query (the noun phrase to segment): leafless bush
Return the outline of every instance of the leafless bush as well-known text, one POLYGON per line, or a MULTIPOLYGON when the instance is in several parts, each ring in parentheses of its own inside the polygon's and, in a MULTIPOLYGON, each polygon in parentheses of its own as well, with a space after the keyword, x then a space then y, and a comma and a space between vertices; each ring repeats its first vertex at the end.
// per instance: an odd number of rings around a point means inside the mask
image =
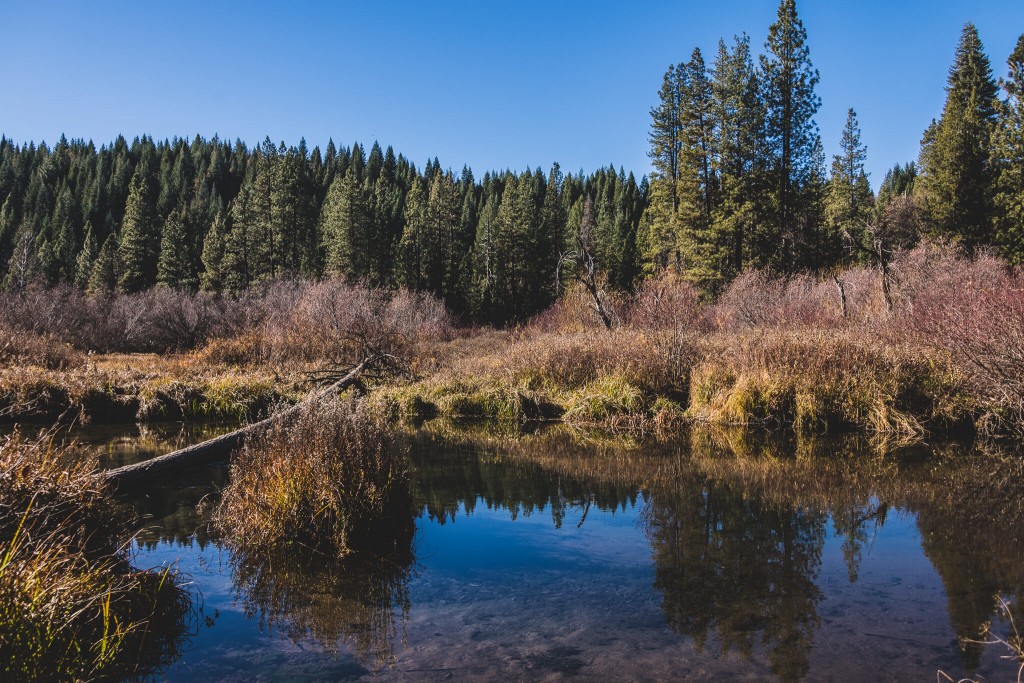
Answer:
POLYGON ((808 327, 837 324, 842 318, 840 298, 832 281, 804 275, 796 275, 785 278, 774 277, 766 270, 748 270, 737 277, 724 291, 710 312, 711 318, 719 329, 730 331, 762 327, 808 327))
POLYGON ((451 337, 453 328, 452 318, 438 299, 426 294, 401 290, 397 292, 349 284, 338 278, 311 285, 302 292, 289 315, 279 322, 276 315, 270 315, 260 328, 273 357, 282 361, 294 360, 342 365, 352 363, 370 355, 408 356, 416 344, 425 340, 441 341, 451 337))
POLYGON ((702 310, 699 292, 693 285, 666 271, 662 276, 645 281, 624 308, 623 319, 627 325, 640 329, 670 329, 674 328, 693 329, 703 327, 702 310))
POLYGON ((84 355, 62 342, 50 336, 14 329, 0 329, 0 365, 9 364, 32 365, 61 370, 79 366, 84 362, 84 355))
POLYGON ((998 258, 984 253, 972 258, 927 244, 910 252, 898 263, 901 278, 899 284, 900 302, 892 332, 895 339, 935 349, 943 353, 970 378, 973 390, 991 404, 997 418, 1011 418, 1017 432, 1024 412, 1024 278, 998 258))
MULTIPOLYGON (((541 333, 562 331, 575 332, 592 329, 605 329, 604 322, 594 309, 593 298, 581 284, 575 283, 566 289, 562 296, 547 309, 531 319, 526 327, 528 331, 541 333)), ((610 315, 614 325, 618 319, 615 311, 622 307, 621 298, 609 293, 604 293, 605 311, 610 315)))
POLYGON ((439 301, 429 295, 373 289, 332 280, 322 282, 278 281, 234 299, 203 293, 191 294, 161 287, 130 295, 109 293, 90 296, 68 286, 49 288, 33 285, 21 291, 0 294, 0 319, 8 336, 18 331, 93 352, 180 352, 198 348, 216 339, 214 353, 246 362, 266 360, 340 361, 357 353, 357 347, 391 348, 394 352, 404 351, 419 339, 446 339, 452 334, 453 320, 439 301))

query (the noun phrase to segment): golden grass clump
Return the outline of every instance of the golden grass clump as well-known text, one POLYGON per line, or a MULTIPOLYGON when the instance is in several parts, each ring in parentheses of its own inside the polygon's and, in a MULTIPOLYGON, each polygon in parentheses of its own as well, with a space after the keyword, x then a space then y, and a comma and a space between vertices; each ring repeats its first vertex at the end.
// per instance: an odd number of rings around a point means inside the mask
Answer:
POLYGON ((818 429, 858 427, 881 433, 920 435, 938 425, 950 427, 971 422, 972 415, 961 377, 951 368, 938 361, 898 349, 865 341, 852 335, 809 331, 800 332, 766 331, 714 336, 705 341, 708 348, 694 369, 690 387, 690 416, 699 421, 733 424, 764 423, 818 429))
POLYGON ((394 446, 392 435, 384 420, 361 399, 315 401, 304 408, 295 419, 279 424, 257 439, 250 440, 232 462, 230 482, 214 515, 215 526, 238 548, 247 552, 278 549, 291 544, 307 546, 338 557, 388 538, 380 529, 401 515, 408 517, 408 476, 404 459, 394 446))
POLYGON ((128 519, 116 508, 111 494, 93 475, 92 464, 72 459, 79 457, 46 441, 28 441, 16 434, 0 441, 0 666, 9 680, 87 680, 145 675, 175 660, 195 614, 190 596, 170 570, 146 571, 133 568, 127 555, 128 519))

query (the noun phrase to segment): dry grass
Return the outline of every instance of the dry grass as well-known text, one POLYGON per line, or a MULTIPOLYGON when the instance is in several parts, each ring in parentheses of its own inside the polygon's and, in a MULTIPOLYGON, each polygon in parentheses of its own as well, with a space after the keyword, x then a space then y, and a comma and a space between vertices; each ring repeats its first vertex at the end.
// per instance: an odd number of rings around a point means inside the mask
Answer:
POLYGON ((98 484, 90 465, 45 441, 28 442, 16 434, 0 442, 0 666, 8 680, 86 680, 143 675, 175 660, 183 638, 187 635, 194 614, 190 597, 171 571, 143 571, 132 568, 127 555, 127 521, 114 505, 111 493, 98 484))
MULTIPOLYGON (((636 294, 613 300, 615 329, 605 330, 581 290, 571 288, 557 304, 520 329, 458 329, 436 299, 403 291, 387 292, 331 280, 319 283, 279 282, 235 301, 229 311, 219 302, 162 295, 151 300, 178 322, 161 328, 164 348, 187 346, 200 337, 206 344, 185 361, 168 356, 89 358, 83 366, 68 343, 73 311, 37 289, 1 302, 22 321, 5 368, 0 346, 0 412, 51 420, 66 410, 135 419, 170 417, 251 417, 273 400, 300 396, 305 371, 353 363, 370 348, 400 356, 412 382, 372 386, 373 400, 393 416, 474 416, 519 420, 554 419, 647 429, 693 421, 752 424, 816 431, 861 429, 905 440, 971 428, 987 433, 1024 433, 1024 286, 1018 273, 987 254, 967 258, 949 246, 926 244, 896 256, 889 268, 892 311, 887 307, 878 270, 857 266, 832 274, 777 277, 762 271, 743 272, 714 302, 702 302, 694 287, 668 274, 644 282, 636 294), (202 335, 194 335, 197 317, 210 321, 202 335), (47 323, 31 327, 33 307, 47 323)), ((119 321, 144 300, 123 299, 119 321)))
POLYGON ((111 354, 91 357, 85 365, 63 370, 24 365, 0 366, 0 418, 22 422, 27 421, 52 423, 58 419, 105 422, 125 422, 176 419, 252 419, 262 414, 272 405, 283 400, 293 400, 304 393, 303 378, 294 373, 282 375, 272 368, 262 367, 242 368, 207 364, 191 356, 111 354))
POLYGON ((64 370, 82 365, 85 361, 85 355, 48 335, 18 330, 11 328, 0 329, 0 367, 7 365, 36 366, 57 370, 64 370))
POLYGON ((236 546, 246 552, 269 551, 296 544, 338 557, 388 539, 381 529, 391 519, 408 517, 409 507, 405 461, 394 447, 388 426, 360 399, 330 400, 307 405, 294 420, 278 425, 257 440, 250 440, 232 462, 230 483, 215 514, 215 526, 236 546))
POLYGON ((715 335, 705 340, 706 351, 692 373, 689 414, 695 419, 719 423, 792 425, 802 429, 856 428, 907 437, 921 436, 931 429, 942 431, 972 421, 972 407, 965 393, 964 378, 948 365, 893 346, 868 342, 856 334, 816 330, 797 332, 779 330, 715 335))

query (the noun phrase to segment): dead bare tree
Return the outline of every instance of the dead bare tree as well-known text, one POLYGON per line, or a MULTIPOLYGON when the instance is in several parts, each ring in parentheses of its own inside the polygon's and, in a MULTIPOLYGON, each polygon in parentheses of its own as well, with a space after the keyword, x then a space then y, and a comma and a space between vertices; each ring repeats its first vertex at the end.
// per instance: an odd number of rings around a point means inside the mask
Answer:
POLYGON ((556 283, 561 283, 563 266, 567 268, 571 277, 582 284, 592 298, 592 306, 606 328, 610 330, 613 325, 614 314, 607 300, 598 276, 594 254, 593 234, 596 224, 593 213, 592 201, 589 196, 585 199, 579 232, 576 236, 574 249, 560 254, 556 276, 556 283))
POLYGON ((920 212, 912 197, 906 196, 899 196, 892 199, 884 208, 876 219, 862 223, 863 238, 859 239, 844 228, 844 235, 849 245, 857 252, 867 257, 879 273, 881 280, 881 288, 887 312, 891 313, 894 307, 892 290, 893 280, 891 272, 891 264, 896 253, 915 244, 920 234, 920 212))
POLYGON ((833 273, 832 278, 838 290, 840 302, 840 309, 841 317, 845 320, 848 316, 848 302, 846 290, 848 283, 844 280, 840 279, 837 275, 833 273))

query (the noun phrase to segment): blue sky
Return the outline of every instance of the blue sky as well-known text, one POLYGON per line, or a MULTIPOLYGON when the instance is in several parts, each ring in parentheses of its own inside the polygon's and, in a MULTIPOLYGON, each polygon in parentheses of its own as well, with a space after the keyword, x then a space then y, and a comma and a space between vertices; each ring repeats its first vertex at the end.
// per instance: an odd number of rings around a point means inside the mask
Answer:
MULTIPOLYGON (((148 133, 158 138, 199 134, 258 143, 266 135, 292 145, 305 136, 308 146, 378 140, 420 164, 433 155, 455 170, 468 162, 479 177, 485 169, 547 167, 556 160, 569 172, 614 164, 641 175, 649 171, 647 136, 650 110, 667 65, 686 60, 697 45, 711 61, 719 38, 746 31, 759 53, 778 4, 773 0, 714 0, 710 2, 463 1, 405 2, 108 2, 100 3, 3 0, 4 31, 0 44, 0 131, 18 141, 53 141, 63 134, 102 142, 148 133)), ((941 111, 946 75, 964 21, 975 22, 997 75, 1005 75, 1005 60, 1024 27, 1024 2, 1018 0, 974 2, 798 0, 798 10, 808 31, 812 60, 821 73, 819 123, 827 155, 835 153, 848 106, 858 110, 873 187, 893 163, 916 159, 922 129, 941 111)))

